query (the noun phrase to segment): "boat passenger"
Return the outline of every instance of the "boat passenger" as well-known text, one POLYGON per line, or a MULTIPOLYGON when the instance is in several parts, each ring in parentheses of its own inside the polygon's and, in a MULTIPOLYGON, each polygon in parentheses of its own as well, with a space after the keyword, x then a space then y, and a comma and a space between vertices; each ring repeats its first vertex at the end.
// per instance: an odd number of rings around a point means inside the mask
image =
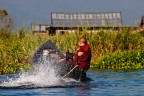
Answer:
MULTIPOLYGON (((86 76, 86 72, 90 67, 90 63, 92 55, 91 54, 91 50, 90 46, 87 42, 87 39, 85 38, 81 38, 78 43, 79 47, 77 50, 77 51, 73 56, 73 60, 71 59, 69 60, 71 64, 74 64, 72 65, 77 66, 78 64, 78 68, 82 71, 80 71, 81 75, 80 76, 80 80, 82 78, 83 79, 84 78, 85 80, 86 76)), ((62 59, 61 62, 63 62, 67 59, 62 59)))

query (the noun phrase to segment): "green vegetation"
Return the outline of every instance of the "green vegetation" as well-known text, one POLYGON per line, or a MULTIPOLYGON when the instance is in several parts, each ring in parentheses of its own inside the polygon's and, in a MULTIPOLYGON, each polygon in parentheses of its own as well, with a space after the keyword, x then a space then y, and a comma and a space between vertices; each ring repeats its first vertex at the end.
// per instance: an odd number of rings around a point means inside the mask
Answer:
POLYGON ((103 58, 96 63, 96 61, 93 65, 93 67, 95 67, 99 69, 105 69, 120 70, 124 71, 127 70, 125 71, 129 70, 144 69, 144 50, 138 50, 138 51, 122 52, 118 54, 114 54, 114 53, 110 55, 103 56, 103 58))
POLYGON ((4 74, 17 73, 21 71, 21 68, 25 68, 23 69, 28 70, 30 68, 29 61, 30 58, 35 50, 37 50, 37 49, 42 43, 46 41, 46 40, 39 38, 34 38, 34 36, 30 33, 25 33, 28 31, 24 29, 21 29, 15 32, 10 31, 12 30, 7 30, 1 29, 0 32, 0 74, 4 74))
POLYGON ((118 31, 111 29, 106 30, 102 29, 98 30, 98 32, 94 33, 90 32, 90 33, 87 32, 88 30, 84 28, 80 33, 77 29, 75 33, 66 34, 62 35, 58 34, 54 36, 48 36, 45 38, 39 36, 35 37, 32 33, 33 32, 29 32, 25 29, 23 28, 15 31, 0 29, 0 74, 4 74, 17 73, 21 71, 21 68, 25 68, 23 69, 28 70, 30 69, 29 61, 34 51, 41 45, 49 39, 53 41, 62 52, 64 53, 68 50, 69 50, 74 53, 77 48, 77 43, 80 37, 86 37, 88 40, 91 46, 92 50, 92 55, 93 55, 91 67, 93 68, 100 69, 114 69, 118 70, 125 69, 125 70, 132 69, 144 69, 144 37, 143 33, 138 32, 134 33, 131 31, 127 29, 121 29, 118 31))

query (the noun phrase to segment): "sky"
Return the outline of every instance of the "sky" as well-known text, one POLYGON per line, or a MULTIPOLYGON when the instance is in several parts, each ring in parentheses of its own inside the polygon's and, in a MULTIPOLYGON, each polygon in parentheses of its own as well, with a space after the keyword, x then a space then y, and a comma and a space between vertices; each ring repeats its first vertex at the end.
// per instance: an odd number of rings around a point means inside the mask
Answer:
POLYGON ((0 9, 5 9, 8 11, 9 15, 15 19, 15 26, 18 27, 30 27, 32 23, 49 24, 52 22, 50 22, 51 12, 122 12, 123 24, 126 26, 136 26, 135 20, 137 19, 140 20, 142 15, 144 15, 144 0, 0 0, 0 9))

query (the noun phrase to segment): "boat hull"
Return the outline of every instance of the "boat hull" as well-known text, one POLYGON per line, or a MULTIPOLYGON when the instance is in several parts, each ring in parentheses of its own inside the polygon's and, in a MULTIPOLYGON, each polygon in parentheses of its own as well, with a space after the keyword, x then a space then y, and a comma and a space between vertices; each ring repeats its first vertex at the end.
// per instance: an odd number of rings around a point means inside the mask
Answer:
POLYGON ((56 45, 49 40, 48 41, 39 47, 38 50, 36 50, 31 59, 30 62, 31 65, 34 66, 41 64, 43 64, 43 61, 39 59, 43 56, 45 56, 49 59, 47 60, 57 61, 54 63, 52 63, 53 68, 57 69, 57 73, 61 76, 63 77, 65 75, 69 72, 71 73, 69 74, 65 77, 72 78, 78 80, 79 80, 81 74, 80 73, 81 70, 77 67, 78 68, 76 68, 71 72, 70 72, 75 66, 71 64, 71 63, 67 61, 65 63, 57 62, 61 59, 66 57, 65 56, 56 46, 56 45))

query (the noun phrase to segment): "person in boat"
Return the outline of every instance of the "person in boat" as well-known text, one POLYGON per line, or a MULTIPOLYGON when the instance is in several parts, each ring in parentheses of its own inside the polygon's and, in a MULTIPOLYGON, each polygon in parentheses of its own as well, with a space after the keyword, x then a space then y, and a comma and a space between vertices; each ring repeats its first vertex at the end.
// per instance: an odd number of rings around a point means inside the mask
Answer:
MULTIPOLYGON (((85 79, 86 77, 86 72, 90 67, 90 63, 92 55, 91 54, 91 50, 90 46, 87 42, 87 39, 85 38, 81 38, 78 43, 79 47, 77 50, 77 52, 73 55, 73 59, 69 59, 69 62, 74 66, 78 66, 77 69, 81 71, 79 71, 80 75, 79 74, 80 78, 81 79, 85 79)), ((65 62, 66 61, 65 57, 64 59, 60 60, 61 62, 65 62)))

